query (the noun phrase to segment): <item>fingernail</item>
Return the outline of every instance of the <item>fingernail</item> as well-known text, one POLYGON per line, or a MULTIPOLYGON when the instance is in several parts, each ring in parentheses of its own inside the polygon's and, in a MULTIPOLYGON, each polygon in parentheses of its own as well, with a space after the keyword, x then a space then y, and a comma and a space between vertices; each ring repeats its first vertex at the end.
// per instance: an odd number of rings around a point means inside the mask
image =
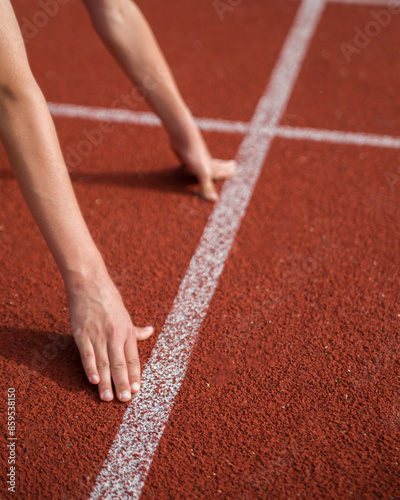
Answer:
POLYGON ((147 326, 143 328, 144 330, 148 331, 152 331, 153 329, 153 327, 151 326, 147 326))
POLYGON ((129 391, 123 391, 120 396, 120 399, 125 400, 130 399, 131 397, 131 395, 129 391))
POLYGON ((99 377, 96 375, 92 375, 89 377, 89 381, 94 384, 97 384, 99 381, 99 377))
POLYGON ((107 390, 105 391, 104 391, 103 395, 103 399, 105 399, 109 400, 113 399, 113 395, 111 391, 107 390))
POLYGON ((132 384, 131 387, 132 391, 134 392, 138 392, 140 389, 140 384, 136 382, 132 384))

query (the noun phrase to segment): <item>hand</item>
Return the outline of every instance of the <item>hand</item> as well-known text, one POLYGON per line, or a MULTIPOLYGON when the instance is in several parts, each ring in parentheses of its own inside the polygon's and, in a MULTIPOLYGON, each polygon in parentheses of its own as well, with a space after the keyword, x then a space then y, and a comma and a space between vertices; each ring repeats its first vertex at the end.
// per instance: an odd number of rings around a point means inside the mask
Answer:
POLYGON ((79 350, 84 370, 90 382, 98 385, 100 398, 105 401, 113 400, 112 380, 115 387, 116 395, 119 400, 125 402, 131 400, 131 393, 137 393, 140 388, 140 365, 137 347, 137 340, 145 340, 153 334, 153 327, 139 328, 133 325, 130 316, 125 307, 118 291, 111 279, 107 275, 87 281, 84 285, 67 287, 71 323, 73 336, 79 350))

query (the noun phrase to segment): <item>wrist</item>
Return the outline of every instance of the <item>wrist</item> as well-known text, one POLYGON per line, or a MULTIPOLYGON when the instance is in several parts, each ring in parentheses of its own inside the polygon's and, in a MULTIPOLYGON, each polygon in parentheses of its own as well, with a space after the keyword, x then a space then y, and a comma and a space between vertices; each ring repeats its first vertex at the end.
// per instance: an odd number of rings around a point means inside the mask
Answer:
POLYGON ((171 144, 173 148, 177 148, 186 147, 198 140, 199 136, 199 130, 189 109, 185 106, 184 110, 180 114, 179 121, 166 124, 171 144))
POLYGON ((97 258, 70 268, 61 270, 62 277, 66 288, 67 294, 83 291, 93 286, 93 284, 111 280, 110 278, 104 262, 100 255, 97 258))

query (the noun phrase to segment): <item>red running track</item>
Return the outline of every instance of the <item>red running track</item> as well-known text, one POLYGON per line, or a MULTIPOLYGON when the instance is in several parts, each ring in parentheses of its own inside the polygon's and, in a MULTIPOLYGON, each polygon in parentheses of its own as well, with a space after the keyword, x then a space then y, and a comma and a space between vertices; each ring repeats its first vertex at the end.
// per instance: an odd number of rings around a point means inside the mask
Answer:
MULTIPOLYGON (((143 492, 142 498, 400 498, 399 463, 399 356, 398 327, 400 183, 396 183, 399 154, 397 150, 275 139, 204 322, 187 373, 154 458, 143 492)), ((17 397, 17 494, 6 493, 6 474, 1 475, 1 498, 88 498, 125 412, 126 404, 99 402, 96 390, 86 382, 77 351, 69 335, 68 313, 61 281, 2 154, 0 176, 0 266, 1 392, 6 403, 7 389, 15 386, 17 397)), ((84 216, 134 319, 139 324, 153 323, 160 332, 212 208, 192 194, 191 179, 181 176, 162 129, 121 124, 70 173, 84 216)), ((211 4, 180 0, 168 8, 152 1, 142 5, 176 74, 179 85, 196 116, 248 121, 264 90, 298 7, 298 3, 245 1, 221 22, 211 4)), ((283 120, 289 125, 400 135, 396 87, 398 79, 397 54, 400 18, 396 18, 348 65, 339 49, 340 42, 352 39, 353 26, 368 23, 371 7, 335 4, 326 6, 283 120)), ((132 88, 95 38, 81 4, 72 0, 27 44, 33 69, 49 101, 110 107, 114 99, 132 88)), ((96 122, 57 118, 56 123, 63 149, 75 148, 86 131, 99 126, 96 122)), ((214 155, 231 157, 243 139, 240 135, 209 133, 205 136, 214 155)), ((20 19, 35 15, 36 2, 14 2, 20 19)), ((158 337, 139 346, 143 369, 158 337)), ((7 461, 4 403, 0 415, 4 438, 0 453, 1 464, 7 461)))

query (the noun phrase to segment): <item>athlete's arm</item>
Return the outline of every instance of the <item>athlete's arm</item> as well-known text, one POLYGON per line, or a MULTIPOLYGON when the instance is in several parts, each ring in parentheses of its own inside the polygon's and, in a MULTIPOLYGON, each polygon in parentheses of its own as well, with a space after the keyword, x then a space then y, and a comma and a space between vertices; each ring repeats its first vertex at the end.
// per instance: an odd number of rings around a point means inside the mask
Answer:
POLYGON ((79 349, 84 369, 90 382, 98 384, 101 400, 112 400, 112 379, 119 399, 125 401, 130 399, 131 391, 136 392, 141 379, 136 340, 150 337, 153 328, 141 329, 134 326, 124 306, 119 293, 109 276, 101 256, 90 235, 77 203, 59 145, 54 125, 43 96, 30 70, 21 34, 9 0, 0 0, 0 137, 12 168, 27 204, 42 233, 63 277, 67 292, 73 336, 79 349))

